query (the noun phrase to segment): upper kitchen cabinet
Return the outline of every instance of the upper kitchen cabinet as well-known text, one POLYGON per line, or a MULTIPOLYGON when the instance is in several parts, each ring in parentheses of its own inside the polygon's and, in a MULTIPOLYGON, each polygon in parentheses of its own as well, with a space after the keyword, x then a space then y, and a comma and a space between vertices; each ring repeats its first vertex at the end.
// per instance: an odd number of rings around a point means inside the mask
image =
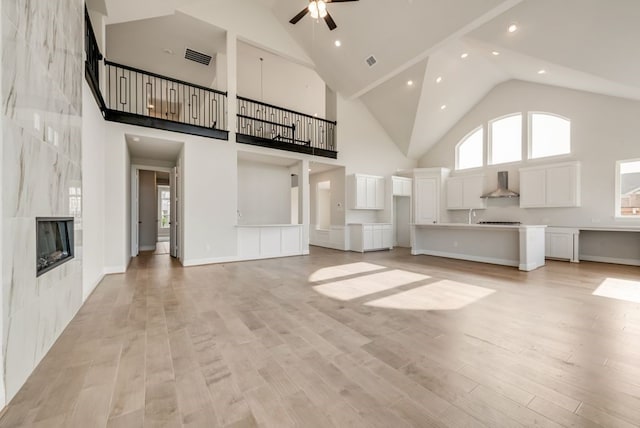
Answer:
POLYGON ((567 162, 557 164, 523 168, 520 169, 520 208, 580 207, 580 162, 567 162))
POLYGON ((446 181, 446 205, 448 210, 463 209, 481 209, 486 208, 486 199, 480 198, 483 194, 485 185, 485 174, 473 175, 457 177, 449 177, 446 181))
POLYGON ((438 223, 440 219, 440 209, 443 192, 443 187, 450 170, 444 168, 422 168, 414 170, 414 218, 416 224, 429 224, 438 223))
POLYGON ((385 182, 384 177, 361 174, 354 174, 349 176, 349 209, 383 210, 385 203, 385 182))
POLYGON ((412 184, 412 179, 404 177, 392 176, 392 186, 393 196, 411 196, 412 192, 411 190, 412 184))

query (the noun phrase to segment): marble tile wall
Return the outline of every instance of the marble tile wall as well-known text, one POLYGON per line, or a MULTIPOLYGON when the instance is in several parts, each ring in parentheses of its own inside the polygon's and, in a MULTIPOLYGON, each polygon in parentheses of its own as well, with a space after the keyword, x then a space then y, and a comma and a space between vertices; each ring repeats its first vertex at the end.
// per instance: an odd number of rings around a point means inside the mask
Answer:
POLYGON ((0 0, 2 37, 0 97, 2 120, 2 172, 0 189, 2 200, 2 335, 3 375, 7 401, 13 397, 82 304, 82 265, 81 155, 83 54, 83 2, 79 0, 0 0), (75 259, 36 278, 35 251, 35 219, 39 216, 75 216, 75 259))

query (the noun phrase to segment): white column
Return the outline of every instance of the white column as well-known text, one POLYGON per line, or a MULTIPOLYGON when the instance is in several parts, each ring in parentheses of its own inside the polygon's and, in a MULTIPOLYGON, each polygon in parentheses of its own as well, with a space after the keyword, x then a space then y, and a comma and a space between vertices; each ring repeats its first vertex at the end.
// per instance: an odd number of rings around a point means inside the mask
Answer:
POLYGON ((229 142, 235 144, 236 142, 237 116, 237 102, 236 98, 237 94, 237 34, 228 30, 226 40, 227 72, 227 91, 228 95, 227 100, 228 124, 229 136, 229 142))
POLYGON ((310 194, 309 171, 309 161, 305 159, 301 161, 301 173, 299 177, 300 195, 302 203, 302 211, 303 239, 303 254, 309 254, 310 210, 310 194))

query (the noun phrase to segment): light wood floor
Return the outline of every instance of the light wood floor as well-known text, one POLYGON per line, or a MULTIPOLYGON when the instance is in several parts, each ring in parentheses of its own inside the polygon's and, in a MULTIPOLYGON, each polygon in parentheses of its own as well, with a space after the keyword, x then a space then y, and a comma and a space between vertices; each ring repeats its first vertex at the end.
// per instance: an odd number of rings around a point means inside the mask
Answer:
POLYGON ((126 274, 109 276, 101 283, 13 401, 0 422, 0 427, 142 427, 289 426, 312 427, 521 427, 640 427, 640 304, 596 295, 623 292, 626 299, 640 301, 640 268, 591 263, 550 262, 543 268, 527 274, 510 268, 421 256, 411 257, 406 250, 361 254, 313 248, 311 256, 184 268, 168 257, 146 255, 136 258, 126 274))

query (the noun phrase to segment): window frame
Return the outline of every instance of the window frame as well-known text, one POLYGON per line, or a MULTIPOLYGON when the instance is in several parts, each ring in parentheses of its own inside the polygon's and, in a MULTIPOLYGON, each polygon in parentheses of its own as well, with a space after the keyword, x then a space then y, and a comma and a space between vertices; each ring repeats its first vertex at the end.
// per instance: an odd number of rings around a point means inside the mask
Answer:
POLYGON ((523 137, 522 133, 524 126, 524 121, 525 115, 523 111, 519 111, 496 117, 487 121, 487 166, 509 165, 512 164, 521 163, 526 159, 523 159, 523 137), (497 163, 492 163, 493 151, 493 135, 492 124, 501 120, 515 116, 518 116, 519 115, 521 120, 520 145, 520 159, 497 163))
POLYGON ((572 137, 572 123, 571 119, 562 115, 555 113, 544 111, 527 111, 527 160, 532 161, 551 159, 558 159, 571 156, 573 152, 572 137), (533 145, 533 122, 532 117, 534 114, 538 114, 552 116, 565 120, 569 123, 569 152, 565 153, 547 156, 537 157, 532 157, 533 145))
POLYGON ((486 132, 484 128, 484 123, 474 128, 463 137, 458 142, 455 147, 455 171, 470 171, 475 169, 484 168, 486 165, 486 132), (481 165, 468 168, 460 168, 459 163, 460 158, 459 154, 459 150, 462 145, 468 141, 470 137, 474 135, 477 131, 482 131, 482 146, 481 165))
POLYGON ((620 168, 622 164, 627 163, 636 162, 640 162, 640 158, 636 158, 632 159, 616 160, 615 175, 614 212, 614 220, 620 220, 630 222, 640 222, 640 215, 635 217, 625 216, 621 215, 621 179, 620 168))

